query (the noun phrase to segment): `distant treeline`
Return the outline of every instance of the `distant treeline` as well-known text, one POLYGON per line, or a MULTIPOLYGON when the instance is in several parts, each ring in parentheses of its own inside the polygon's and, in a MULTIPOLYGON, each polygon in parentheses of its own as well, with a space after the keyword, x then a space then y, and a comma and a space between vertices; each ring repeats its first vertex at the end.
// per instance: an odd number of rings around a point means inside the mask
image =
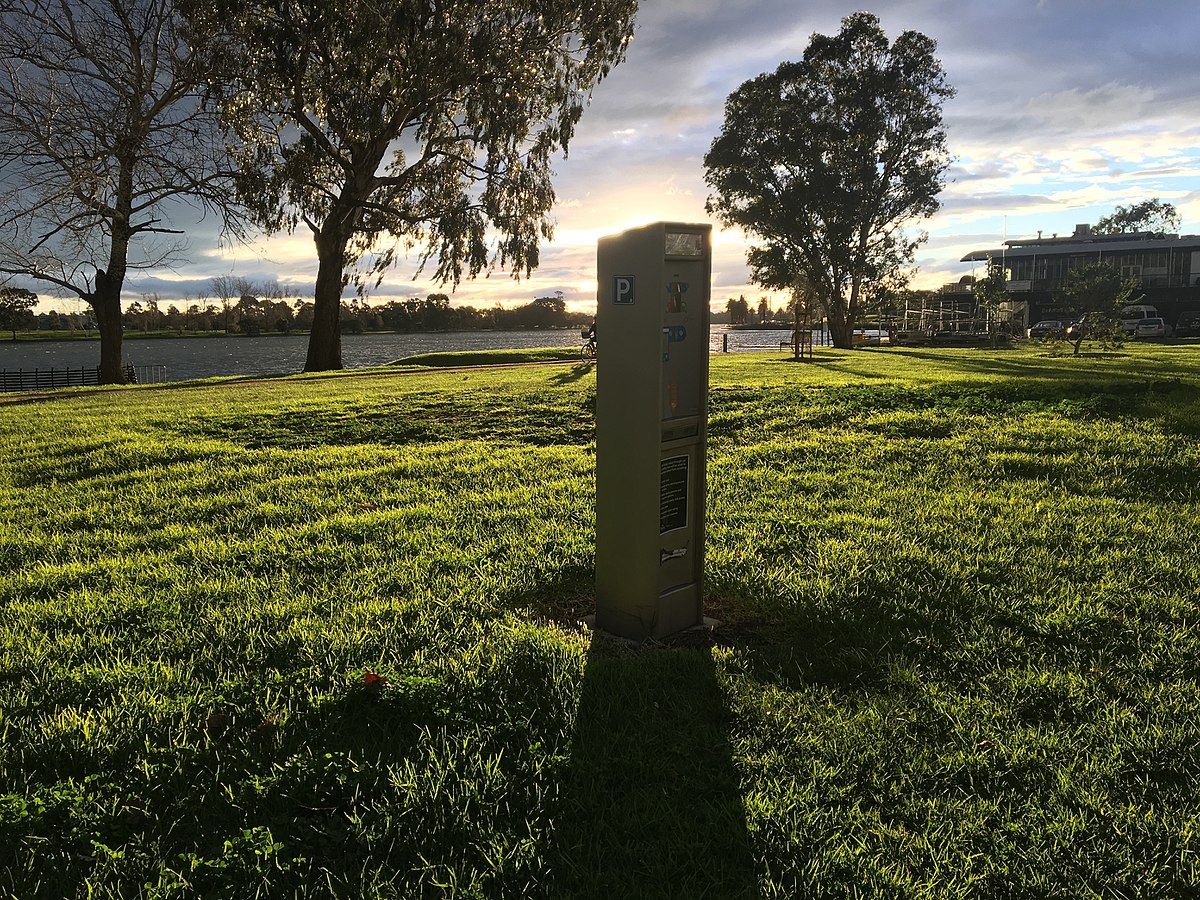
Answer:
MULTIPOLYGON (((379 331, 413 332, 491 330, 515 330, 577 327, 590 323, 592 314, 568 311, 561 292, 511 309, 498 305, 483 310, 470 306, 452 306, 448 295, 440 294, 373 305, 356 298, 343 301, 340 320, 343 333, 361 333, 379 331)), ((145 295, 122 311, 125 333, 174 331, 183 332, 217 332, 252 335, 273 332, 308 331, 313 321, 313 302, 300 299, 293 300, 271 295, 279 292, 273 285, 264 290, 232 298, 164 303, 154 295, 145 295)), ((66 313, 53 311, 29 315, 25 325, 38 331, 77 331, 97 328, 91 311, 66 313)))

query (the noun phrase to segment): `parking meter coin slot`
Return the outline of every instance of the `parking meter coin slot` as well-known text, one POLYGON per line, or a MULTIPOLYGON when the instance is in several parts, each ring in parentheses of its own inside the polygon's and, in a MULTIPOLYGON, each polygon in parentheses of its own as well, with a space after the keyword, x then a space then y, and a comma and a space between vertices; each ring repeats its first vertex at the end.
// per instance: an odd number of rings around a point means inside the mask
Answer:
POLYGON ((658 590, 660 594, 690 583, 695 580, 693 563, 690 551, 690 540, 681 546, 666 545, 660 551, 660 562, 658 582, 658 590))
POLYGON ((687 309, 687 302, 685 297, 688 287, 687 282, 675 281, 667 284, 667 298, 665 311, 668 315, 685 313, 687 309))
POLYGON ((687 554, 687 546, 673 549, 662 549, 660 552, 660 565, 672 560, 681 559, 687 554))

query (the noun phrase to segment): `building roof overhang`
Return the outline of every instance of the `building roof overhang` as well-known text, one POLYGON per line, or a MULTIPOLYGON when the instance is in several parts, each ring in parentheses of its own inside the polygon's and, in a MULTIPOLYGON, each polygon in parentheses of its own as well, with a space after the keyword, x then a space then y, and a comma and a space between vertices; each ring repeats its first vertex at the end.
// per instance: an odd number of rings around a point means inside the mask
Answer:
POLYGON ((1038 256, 1096 253, 1102 254, 1136 251, 1146 251, 1171 250, 1185 252, 1200 251, 1200 235, 1172 235, 1168 237, 1136 237, 1131 235, 1128 240, 1114 240, 1112 236, 1107 236, 1103 239, 1075 238, 1054 238, 1038 240, 1009 242, 1002 248, 972 251, 963 257, 960 262, 973 262, 1004 258, 1026 258, 1038 256))

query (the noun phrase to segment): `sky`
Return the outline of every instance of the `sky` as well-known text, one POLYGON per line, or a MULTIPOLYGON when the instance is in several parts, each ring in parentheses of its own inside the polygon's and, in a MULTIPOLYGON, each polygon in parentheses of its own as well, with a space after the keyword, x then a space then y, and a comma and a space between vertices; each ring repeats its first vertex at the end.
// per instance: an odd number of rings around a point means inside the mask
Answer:
MULTIPOLYGON (((937 55, 956 94, 943 108, 952 164, 937 214, 919 224, 929 238, 918 250, 912 287, 933 288, 973 273, 960 258, 970 250, 999 247, 1005 239, 1071 233, 1077 223, 1092 223, 1119 206, 1156 196, 1177 206, 1183 234, 1200 233, 1200 18, 1194 0, 878 0, 869 7, 891 40, 904 30, 918 30, 937 41, 937 55)), ((461 284, 451 296, 453 304, 516 306, 561 290, 572 309, 595 309, 597 238, 652 221, 708 222, 702 159, 723 123, 725 98, 742 83, 802 55, 813 33, 835 34, 843 17, 864 7, 854 4, 792 0, 643 0, 626 60, 598 85, 566 156, 555 162, 555 239, 542 247, 540 268, 518 282, 502 271, 461 284)), ((310 298, 317 264, 308 231, 257 240, 248 245, 221 248, 202 227, 191 233, 187 262, 172 269, 130 274, 126 300, 154 290, 165 303, 200 294, 212 276, 231 274, 256 281, 276 279, 310 298)), ((751 283, 745 263, 746 236, 714 226, 713 307, 741 294, 755 303, 765 293, 751 283)), ((382 302, 449 290, 415 274, 416 259, 402 259, 368 300, 382 302)))

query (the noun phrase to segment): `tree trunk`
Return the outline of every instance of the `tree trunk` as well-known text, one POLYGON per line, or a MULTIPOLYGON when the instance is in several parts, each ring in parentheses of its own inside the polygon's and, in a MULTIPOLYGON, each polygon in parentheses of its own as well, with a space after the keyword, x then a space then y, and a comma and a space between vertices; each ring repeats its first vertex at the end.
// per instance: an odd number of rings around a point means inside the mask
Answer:
POLYGON ((847 311, 841 302, 828 304, 828 316, 830 335, 834 347, 841 349, 853 349, 853 321, 847 315, 847 311))
POLYGON ((126 384, 126 378, 123 363, 123 328, 121 310, 121 297, 127 262, 129 236, 114 222, 114 232, 110 249, 110 267, 108 272, 97 269, 94 289, 89 299, 95 314, 100 337, 99 384, 126 384))
POLYGON ((118 177, 116 211, 110 223, 109 267, 107 272, 97 269, 94 289, 89 299, 95 312, 100 338, 100 359, 99 384, 126 384, 123 362, 123 330, 121 310, 121 297, 128 264, 128 252, 132 231, 130 223, 133 188, 133 173, 134 159, 127 155, 121 158, 118 177))
POLYGON ((801 359, 801 328, 802 324, 800 306, 798 302, 794 302, 793 307, 793 359, 797 361, 801 359))
POLYGON ((1076 357, 1080 356, 1081 346, 1083 341, 1087 335, 1089 327, 1087 320, 1087 314, 1085 314, 1078 323, 1076 336, 1073 342, 1073 356, 1076 357))
POLYGON ((344 253, 347 239, 337 234, 330 234, 323 230, 315 239, 319 262, 314 294, 314 308, 307 356, 304 371, 311 372, 338 370, 342 368, 340 333, 340 308, 343 283, 344 253))
POLYGON ((851 258, 849 268, 851 275, 850 293, 848 299, 844 295, 841 278, 835 276, 832 280, 838 292, 835 302, 828 303, 831 336, 835 347, 841 349, 854 349, 853 330, 858 314, 864 276, 862 270, 865 264, 870 230, 869 225, 864 225, 858 231, 857 248, 851 258))
POLYGON ((98 284, 92 300, 92 304, 100 336, 99 384, 126 384, 124 368, 122 363, 123 343, 123 332, 120 307, 120 288, 114 293, 110 290, 105 290, 98 284))

